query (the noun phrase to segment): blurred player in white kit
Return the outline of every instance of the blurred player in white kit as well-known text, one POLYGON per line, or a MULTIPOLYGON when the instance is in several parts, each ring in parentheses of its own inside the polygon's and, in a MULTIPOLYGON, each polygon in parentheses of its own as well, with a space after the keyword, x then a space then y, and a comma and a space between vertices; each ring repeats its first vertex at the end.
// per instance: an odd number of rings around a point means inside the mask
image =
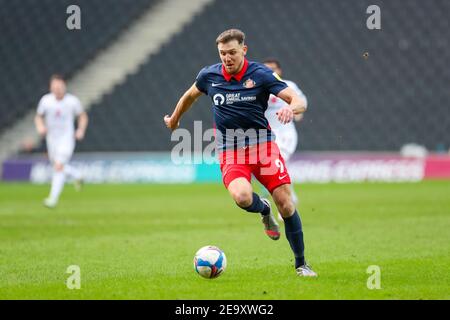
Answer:
MULTIPOLYGON (((268 119, 271 130, 275 133, 276 138, 276 142, 279 146, 280 152, 286 163, 286 166, 289 167, 289 160, 295 151, 298 143, 298 134, 293 121, 283 125, 278 119, 277 112, 287 104, 284 101, 276 96, 270 95, 268 103, 268 107, 265 113, 265 117, 268 119)), ((264 64, 275 72, 282 78, 282 70, 279 61, 273 58, 268 58, 264 60, 264 64)), ((296 84, 291 81, 283 79, 284 82, 290 87, 295 90, 298 95, 305 100, 305 104, 307 107, 307 98, 296 84)), ((296 205, 298 202, 298 198, 293 189, 293 183, 291 184, 292 190, 292 199, 296 205)), ((294 120, 298 122, 302 120, 304 114, 294 115, 294 120)))
POLYGON ((50 193, 48 197, 44 200, 44 205, 51 208, 56 206, 65 183, 66 178, 73 179, 76 189, 81 188, 82 177, 79 171, 69 165, 75 146, 75 140, 83 140, 88 123, 88 117, 81 104, 78 98, 66 92, 66 83, 63 77, 59 75, 53 75, 50 80, 50 92, 42 97, 38 105, 35 123, 37 131, 42 137, 46 137, 48 155, 53 167, 53 174, 50 193), (77 128, 75 131, 74 122, 77 117, 77 128))

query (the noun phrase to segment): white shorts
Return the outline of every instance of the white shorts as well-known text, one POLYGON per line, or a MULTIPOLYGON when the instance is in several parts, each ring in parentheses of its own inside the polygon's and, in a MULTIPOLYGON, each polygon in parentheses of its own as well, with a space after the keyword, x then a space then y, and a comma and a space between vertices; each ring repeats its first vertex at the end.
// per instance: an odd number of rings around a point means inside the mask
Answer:
POLYGON ((298 136, 296 131, 288 130, 283 130, 275 132, 276 138, 276 142, 280 150, 280 152, 285 162, 288 162, 291 157, 295 152, 297 147, 298 140, 298 136))
POLYGON ((73 154, 75 146, 75 142, 71 140, 72 141, 57 140, 47 139, 47 146, 48 154, 49 158, 52 163, 57 162, 63 164, 67 164, 70 160, 73 154))

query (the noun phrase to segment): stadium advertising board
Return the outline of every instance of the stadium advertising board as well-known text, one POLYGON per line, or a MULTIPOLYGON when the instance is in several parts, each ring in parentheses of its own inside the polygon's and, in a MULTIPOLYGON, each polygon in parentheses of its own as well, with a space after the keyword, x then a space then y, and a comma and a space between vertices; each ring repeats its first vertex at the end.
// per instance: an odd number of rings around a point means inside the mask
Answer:
MULTIPOLYGON (((450 157, 436 155, 423 158, 410 158, 389 154, 359 153, 304 153, 295 155, 290 163, 289 167, 292 180, 299 183, 310 182, 316 183, 341 182, 413 182, 428 179, 450 179, 450 157)), ((144 153, 142 154, 79 154, 74 158, 73 165, 80 169, 87 183, 184 183, 207 182, 220 182, 220 172, 218 163, 183 164, 173 164, 170 160, 170 155, 164 153, 158 154, 144 153)), ((47 160, 42 157, 20 157, 9 159, 3 163, 2 180, 7 181, 30 181, 34 183, 48 183, 51 178, 52 170, 47 160)))

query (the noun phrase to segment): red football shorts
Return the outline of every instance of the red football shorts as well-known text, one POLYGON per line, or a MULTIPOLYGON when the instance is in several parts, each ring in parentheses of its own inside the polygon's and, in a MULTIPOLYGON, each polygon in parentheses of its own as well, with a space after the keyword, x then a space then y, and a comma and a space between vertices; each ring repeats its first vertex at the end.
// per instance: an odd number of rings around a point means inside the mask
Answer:
POLYGON ((231 182, 237 178, 244 178, 251 182, 252 173, 258 181, 271 193, 279 186, 291 183, 290 177, 286 168, 284 160, 276 143, 274 142, 263 143, 234 150, 225 150, 219 153, 220 166, 224 185, 227 189, 231 182))

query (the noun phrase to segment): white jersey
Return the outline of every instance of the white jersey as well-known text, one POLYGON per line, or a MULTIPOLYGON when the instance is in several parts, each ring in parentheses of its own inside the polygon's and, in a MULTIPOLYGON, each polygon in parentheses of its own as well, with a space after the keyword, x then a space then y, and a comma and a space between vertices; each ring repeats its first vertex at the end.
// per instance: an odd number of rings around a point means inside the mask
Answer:
MULTIPOLYGON (((278 120, 278 116, 276 114, 280 109, 286 105, 286 102, 279 98, 273 95, 270 95, 268 103, 268 107, 265 113, 265 116, 268 120, 271 129, 275 134, 277 144, 279 147, 282 155, 285 160, 288 161, 290 157, 295 151, 297 144, 298 139, 295 125, 293 121, 287 124, 283 124, 278 120)), ((290 88, 294 89, 296 93, 307 101, 307 98, 295 83, 291 81, 287 80, 283 80, 290 88)))
POLYGON ((42 97, 38 105, 37 114, 44 117, 47 130, 47 134, 46 139, 49 156, 51 161, 57 161, 61 163, 67 163, 70 159, 73 153, 75 146, 75 128, 74 126, 75 118, 83 112, 82 106, 78 98, 70 94, 65 94, 62 100, 57 100, 53 94, 49 93, 42 97))
POLYGON ((40 101, 38 106, 37 113, 45 118, 45 123, 48 131, 47 134, 47 138, 58 140, 74 140, 74 126, 75 118, 84 111, 78 98, 70 94, 65 94, 62 100, 57 100, 53 94, 50 93, 43 96, 40 101))

